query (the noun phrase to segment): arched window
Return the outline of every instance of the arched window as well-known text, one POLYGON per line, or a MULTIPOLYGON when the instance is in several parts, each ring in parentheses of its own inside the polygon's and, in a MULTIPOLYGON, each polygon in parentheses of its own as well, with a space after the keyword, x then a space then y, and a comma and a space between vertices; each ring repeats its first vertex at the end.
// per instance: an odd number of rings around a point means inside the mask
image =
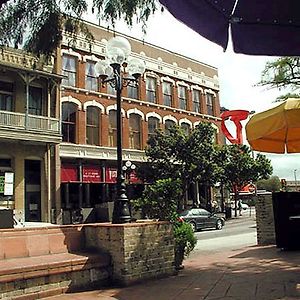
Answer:
POLYGON ((112 147, 116 147, 117 145, 117 123, 116 110, 110 110, 109 113, 109 146, 112 147))
POLYGON ((62 105, 62 130, 63 140, 64 142, 75 143, 76 141, 76 121, 77 105, 73 103, 69 102, 63 102, 62 105))
POLYGON ((153 103, 156 103, 157 101, 156 96, 157 82, 156 78, 148 76, 146 78, 146 101, 153 103))
POLYGON ((191 128, 189 124, 187 123, 183 123, 182 122, 181 127, 187 136, 188 135, 191 133, 191 128))
POLYGON ((110 84, 110 82, 109 82, 106 84, 107 88, 107 94, 112 95, 116 95, 116 91, 115 87, 110 84))
POLYGON ((127 89, 127 97, 130 98, 134 99, 138 99, 138 84, 136 82, 132 82, 128 84, 127 89))
POLYGON ((86 64, 85 81, 85 88, 88 90, 94 91, 98 91, 98 80, 96 76, 95 69, 95 62, 91 61, 87 61, 86 64))
POLYGON ((197 113, 200 113, 201 111, 201 104, 200 100, 201 92, 199 90, 195 89, 192 90, 193 104, 193 111, 197 113))
POLYGON ((167 81, 163 81, 162 85, 163 97, 163 101, 164 105, 171 107, 172 105, 173 99, 173 87, 172 83, 167 81))
POLYGON ((155 117, 149 117, 148 120, 148 139, 155 134, 155 130, 159 129, 160 125, 159 127, 159 119, 155 117))
POLYGON ((66 76, 66 78, 63 78, 62 83, 62 85, 70 86, 75 87, 76 83, 76 70, 77 58, 74 56, 67 55, 63 55, 62 60, 62 75, 66 76))
POLYGON ((169 132, 170 128, 176 125, 176 123, 174 121, 170 120, 166 120, 165 123, 165 133, 168 134, 169 134, 169 132))
POLYGON ((213 117, 214 113, 214 95, 210 93, 207 93, 206 96, 207 113, 208 115, 212 115, 213 117))
POLYGON ((178 88, 178 94, 179 104, 179 108, 185 110, 187 109, 187 87, 185 86, 179 85, 178 88))
POLYGON ((129 119, 129 147, 132 149, 141 149, 141 116, 137 114, 131 113, 129 119))
POLYGON ((92 145, 100 145, 100 137, 99 139, 100 133, 100 114, 101 112, 99 108, 94 106, 88 106, 86 112, 86 143, 92 145))

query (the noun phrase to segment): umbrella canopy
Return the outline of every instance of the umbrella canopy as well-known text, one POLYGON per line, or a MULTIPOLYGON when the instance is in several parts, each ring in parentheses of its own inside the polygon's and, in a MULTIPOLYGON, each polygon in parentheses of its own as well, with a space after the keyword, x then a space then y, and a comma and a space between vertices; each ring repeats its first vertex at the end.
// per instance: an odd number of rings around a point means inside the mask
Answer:
POLYGON ((274 153, 300 153, 300 100, 290 98, 276 107, 260 113, 253 115, 245 126, 247 139, 253 150, 274 153))
POLYGON ((257 55, 298 56, 300 52, 299 46, 300 42, 300 0, 175 0, 159 0, 162 5, 176 18, 201 35, 223 47, 224 51, 227 47, 229 38, 229 27, 231 30, 231 34, 234 52, 239 53, 257 55))

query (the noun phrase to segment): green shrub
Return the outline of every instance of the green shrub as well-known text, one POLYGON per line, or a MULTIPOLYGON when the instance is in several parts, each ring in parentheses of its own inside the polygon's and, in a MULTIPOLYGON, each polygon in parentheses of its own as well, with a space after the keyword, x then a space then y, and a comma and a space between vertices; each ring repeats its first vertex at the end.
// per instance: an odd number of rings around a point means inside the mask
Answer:
POLYGON ((197 242, 190 224, 183 222, 178 222, 178 215, 177 210, 181 192, 181 181, 172 179, 167 179, 157 180, 154 184, 148 185, 143 193, 142 197, 131 202, 134 209, 137 210, 141 210, 143 215, 147 217, 161 220, 170 221, 172 222, 175 241, 175 267, 178 269, 181 265, 183 260, 194 248, 197 242))
POLYGON ((141 210, 143 215, 149 218, 153 219, 166 220, 170 221, 175 219, 176 217, 177 206, 178 200, 181 194, 181 188, 179 180, 175 180, 168 178, 170 179, 166 179, 158 180, 152 184, 147 186, 144 191, 141 198, 132 201, 132 205, 135 210, 141 210))
POLYGON ((178 222, 178 221, 173 223, 173 229, 175 240, 175 267, 178 268, 181 266, 183 259, 189 255, 189 254, 194 248, 196 246, 197 240, 191 227, 190 224, 183 222, 178 222))

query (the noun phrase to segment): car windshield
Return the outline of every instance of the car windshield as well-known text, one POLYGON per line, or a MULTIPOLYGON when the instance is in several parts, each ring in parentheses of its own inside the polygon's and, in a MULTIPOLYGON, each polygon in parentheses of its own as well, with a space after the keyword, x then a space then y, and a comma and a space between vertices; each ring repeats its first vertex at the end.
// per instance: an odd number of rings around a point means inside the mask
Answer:
POLYGON ((187 210, 188 211, 184 211, 180 213, 181 216, 185 216, 189 215, 189 211, 187 210))

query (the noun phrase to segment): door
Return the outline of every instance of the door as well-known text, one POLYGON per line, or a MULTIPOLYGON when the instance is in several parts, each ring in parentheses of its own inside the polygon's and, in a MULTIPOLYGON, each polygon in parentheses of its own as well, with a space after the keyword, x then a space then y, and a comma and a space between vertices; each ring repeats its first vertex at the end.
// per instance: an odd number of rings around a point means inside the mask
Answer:
POLYGON ((37 160, 25 160, 25 221, 30 222, 41 222, 41 162, 37 160))

